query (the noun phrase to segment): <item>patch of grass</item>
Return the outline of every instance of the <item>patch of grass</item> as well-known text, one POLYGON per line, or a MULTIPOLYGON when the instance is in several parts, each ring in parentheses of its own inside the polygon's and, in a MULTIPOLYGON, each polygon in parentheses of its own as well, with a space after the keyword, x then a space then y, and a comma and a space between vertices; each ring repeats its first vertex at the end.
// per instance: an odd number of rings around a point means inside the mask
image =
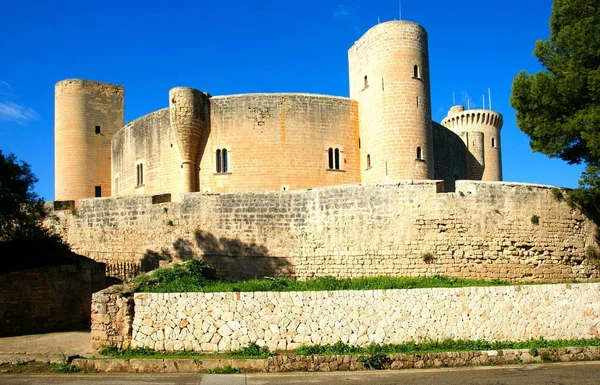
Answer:
POLYGON ((417 354, 447 352, 466 351, 498 350, 507 349, 530 349, 531 356, 538 356, 538 349, 545 348, 581 347, 590 346, 600 346, 600 338, 592 338, 590 339, 558 340, 532 339, 525 341, 508 341, 490 342, 483 340, 474 341, 470 340, 456 340, 448 339, 440 341, 409 342, 402 344, 391 344, 387 345, 376 344, 372 344, 365 347, 359 347, 345 344, 341 342, 331 345, 324 345, 302 346, 295 350, 294 354, 303 356, 312 355, 360 355, 367 354, 372 355, 376 353, 389 354, 417 354))
POLYGON ((174 226, 174 222, 172 220, 168 220, 167 222, 167 226, 174 226))
POLYGON ((531 223, 535 225, 539 225, 539 223, 540 217, 537 215, 533 215, 531 218, 531 223))
POLYGON ((238 368, 230 367, 232 366, 228 365, 223 368, 219 368, 215 369, 207 370, 206 373, 211 374, 238 374, 242 371, 238 368))
POLYGON ((255 343, 253 342, 248 345, 240 349, 229 352, 227 355, 232 358, 267 358, 275 355, 275 353, 271 352, 267 346, 260 347, 255 343))
POLYGON ((391 361, 390 357, 386 354, 379 352, 375 352, 368 355, 363 355, 359 357, 359 361, 360 361, 364 368, 369 369, 381 370, 385 368, 391 361))
POLYGON ((491 286, 510 285, 511 283, 497 280, 489 281, 436 276, 430 277, 376 277, 345 279, 338 279, 331 277, 322 277, 305 281, 300 281, 284 278, 272 278, 254 279, 237 282, 217 280, 214 269, 201 260, 193 260, 167 268, 159 269, 150 274, 136 277, 133 281, 139 285, 137 292, 161 292, 165 293, 180 292, 264 292, 275 291, 279 292, 298 291, 366 290, 389 289, 402 289, 448 287, 491 286))
POLYGON ((99 355, 115 358, 127 359, 136 358, 171 359, 176 358, 191 358, 195 359, 214 358, 227 358, 250 359, 257 359, 266 358, 276 355, 272 352, 266 346, 260 347, 255 343, 252 343, 240 349, 225 353, 204 353, 192 351, 178 351, 174 352, 156 351, 147 347, 141 348, 136 348, 120 349, 113 347, 104 347, 99 351, 99 355))
POLYGON ((87 370, 82 370, 67 362, 54 363, 35 361, 30 361, 26 362, 19 362, 12 364, 0 364, 0 373, 13 374, 29 373, 33 374, 44 373, 87 373, 91 371, 87 370))

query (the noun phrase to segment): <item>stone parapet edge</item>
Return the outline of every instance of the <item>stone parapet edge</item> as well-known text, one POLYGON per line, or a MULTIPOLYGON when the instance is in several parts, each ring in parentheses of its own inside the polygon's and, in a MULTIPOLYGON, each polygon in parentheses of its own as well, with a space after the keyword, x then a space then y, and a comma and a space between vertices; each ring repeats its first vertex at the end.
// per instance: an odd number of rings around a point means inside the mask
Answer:
MULTIPOLYGON (((198 373, 230 366, 246 372, 263 372, 267 373, 286 372, 319 372, 368 370, 361 364, 360 355, 310 356, 279 355, 265 359, 192 359, 92 359, 80 358, 71 361, 76 368, 106 372, 153 373, 198 373)), ((388 362, 384 365, 384 369, 418 369, 497 365, 531 364, 540 363, 590 361, 600 360, 600 346, 587 347, 539 348, 534 352, 530 349, 517 349, 410 354, 390 354, 388 362)))

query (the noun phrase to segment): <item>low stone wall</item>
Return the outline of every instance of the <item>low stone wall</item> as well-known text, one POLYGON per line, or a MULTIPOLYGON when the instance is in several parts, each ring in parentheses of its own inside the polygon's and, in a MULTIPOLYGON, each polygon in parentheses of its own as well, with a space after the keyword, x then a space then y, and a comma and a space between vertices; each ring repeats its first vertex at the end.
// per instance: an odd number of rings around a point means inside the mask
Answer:
MULTIPOLYGON (((264 359, 156 359, 74 359, 73 364, 77 368, 107 372, 158 373, 197 373, 217 369, 222 369, 228 366, 239 369, 246 373, 251 372, 292 372, 296 371, 315 372, 348 371, 366 370, 359 356, 340 355, 336 356, 305 356, 281 355, 264 359)), ((415 354, 391 354, 383 364, 383 369, 413 369, 491 365, 523 364, 549 362, 571 362, 596 360, 600 359, 600 347, 572 347, 556 349, 545 348, 537 349, 537 355, 532 355, 530 349, 519 349, 484 351, 450 352, 415 354)))
POLYGON ((125 349, 129 348, 131 343, 133 316, 134 316, 134 303, 132 291, 137 286, 133 285, 115 285, 99 292, 93 294, 92 298, 91 313, 91 333, 92 349, 98 350, 105 346, 111 346, 121 349, 125 349))
POLYGON ((52 331, 73 330, 84 328, 90 326, 90 304, 93 292, 105 288, 105 265, 90 260, 77 264, 72 264, 46 267, 0 274, 0 336, 40 333, 52 331))
POLYGON ((206 293, 135 293, 131 346, 170 351, 189 350, 208 352, 227 351, 238 349, 252 342, 280 351, 292 350, 302 345, 344 343, 361 346, 373 343, 401 343, 409 341, 456 339, 499 341, 516 341, 534 338, 565 339, 600 337, 600 283, 547 285, 389 290, 306 292, 206 293))

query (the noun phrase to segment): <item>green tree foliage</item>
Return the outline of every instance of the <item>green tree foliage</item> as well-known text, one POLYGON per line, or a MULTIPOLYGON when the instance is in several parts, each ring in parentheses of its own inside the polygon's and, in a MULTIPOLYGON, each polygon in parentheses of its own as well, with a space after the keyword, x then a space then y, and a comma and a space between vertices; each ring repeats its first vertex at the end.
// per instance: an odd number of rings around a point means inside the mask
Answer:
POLYGON ((580 203, 600 207, 600 102, 600 0, 554 0, 550 23, 551 34, 548 40, 538 40, 533 53, 546 69, 532 75, 522 71, 515 77, 512 88, 511 105, 517 110, 517 124, 531 139, 530 145, 533 150, 547 155, 552 158, 559 158, 571 164, 584 164, 588 167, 580 180, 580 189, 576 191, 573 197, 580 203))
MULTIPOLYGON (((37 181, 28 164, 18 160, 14 154, 4 155, 0 150, 0 257, 6 257, 13 263, 17 260, 19 267, 27 267, 25 261, 32 267, 40 265, 35 258, 49 262, 53 260, 51 253, 68 251, 68 247, 59 236, 43 226, 42 221, 46 218, 47 213, 42 200, 33 190, 33 186, 37 181), (43 252, 44 257, 38 255, 43 252), (27 259, 18 257, 27 256, 27 259)), ((3 261, 3 267, 9 269, 6 265, 6 261, 3 261)))

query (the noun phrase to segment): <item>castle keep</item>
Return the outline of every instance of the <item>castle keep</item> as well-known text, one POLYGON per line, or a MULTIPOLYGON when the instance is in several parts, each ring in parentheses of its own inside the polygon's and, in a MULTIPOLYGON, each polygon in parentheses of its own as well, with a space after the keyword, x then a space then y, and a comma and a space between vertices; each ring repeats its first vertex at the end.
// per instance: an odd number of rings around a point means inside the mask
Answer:
POLYGON ((348 51, 350 98, 307 94, 255 94, 216 96, 190 88, 178 87, 170 90, 168 108, 153 112, 124 125, 124 90, 122 86, 77 79, 64 80, 57 83, 55 93, 56 200, 76 200, 93 197, 126 196, 170 193, 175 201, 181 200, 181 194, 195 192, 231 192, 269 190, 293 190, 346 184, 382 182, 398 180, 443 180, 445 191, 455 191, 455 180, 464 179, 490 181, 502 181, 500 135, 502 116, 493 110, 466 110, 461 106, 453 106, 441 125, 431 121, 430 81, 427 34, 423 27, 411 22, 393 21, 372 26, 348 51))

